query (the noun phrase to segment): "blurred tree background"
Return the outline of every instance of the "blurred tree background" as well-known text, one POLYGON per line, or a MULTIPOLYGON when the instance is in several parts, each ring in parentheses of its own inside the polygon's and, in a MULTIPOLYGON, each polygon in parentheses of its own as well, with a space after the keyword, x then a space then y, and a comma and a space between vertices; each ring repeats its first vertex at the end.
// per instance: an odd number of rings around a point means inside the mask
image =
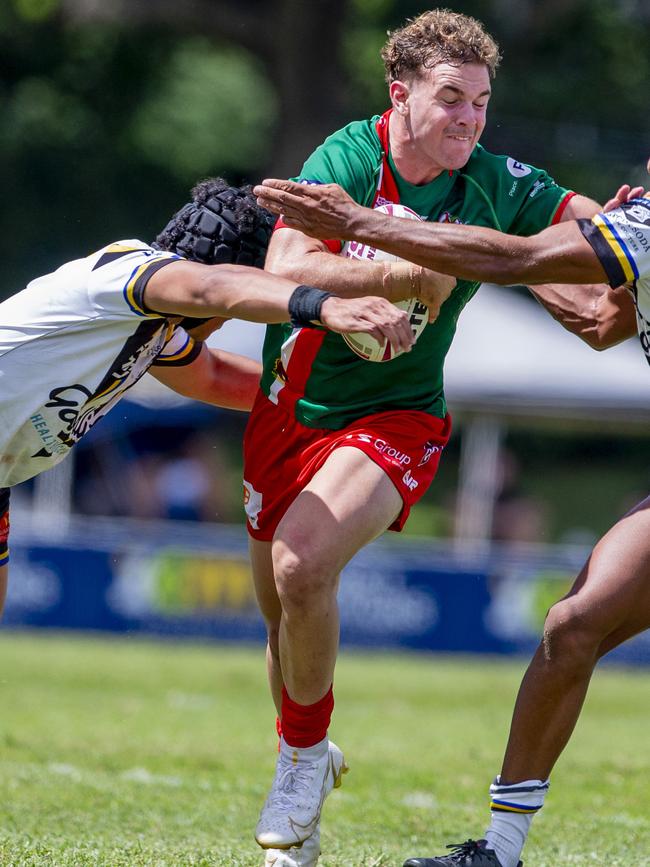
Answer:
MULTIPOLYGON (((151 238, 199 177, 221 172, 234 181, 254 180, 267 173, 291 175, 323 136, 348 120, 384 110, 387 101, 379 50, 388 31, 430 7, 429 3, 399 0, 161 0, 0 0, 0 74, 3 262, 0 295, 10 294, 34 275, 118 236, 151 238)), ((650 140, 647 94, 650 77, 650 4, 645 0, 458 0, 452 8, 481 18, 500 43, 505 57, 497 78, 485 145, 549 169, 562 182, 603 200, 622 179, 640 179, 650 140)))
MULTIPOLYGON (((152 238, 199 178, 220 173, 234 182, 254 181, 267 174, 286 176, 298 172, 305 156, 330 132, 348 121, 385 110, 388 102, 379 51, 389 31, 434 5, 414 0, 39 0, 0 0, 0 160, 4 208, 0 212, 3 267, 0 279, 0 298, 17 291, 31 278, 116 238, 152 238)), ((496 80, 484 143, 490 149, 545 168, 560 182, 603 201, 624 180, 643 182, 650 143, 648 88, 650 77, 650 1, 637 0, 455 0, 452 9, 479 17, 500 43, 504 58, 496 80)), ((600 532, 613 520, 612 502, 622 502, 636 478, 646 490, 644 471, 636 471, 647 452, 645 440, 588 444, 584 432, 561 439, 555 434, 536 439, 514 432, 507 443, 521 466, 518 485, 527 494, 552 504, 545 539, 559 538, 575 516, 585 515, 588 533, 600 532), (585 448, 589 451, 589 477, 566 487, 585 448), (593 515, 583 509, 587 499, 593 515)), ((457 439, 450 449, 438 482, 412 520, 412 531, 447 535, 458 468, 457 439)), ((232 437, 233 449, 240 438, 241 416, 232 437)))

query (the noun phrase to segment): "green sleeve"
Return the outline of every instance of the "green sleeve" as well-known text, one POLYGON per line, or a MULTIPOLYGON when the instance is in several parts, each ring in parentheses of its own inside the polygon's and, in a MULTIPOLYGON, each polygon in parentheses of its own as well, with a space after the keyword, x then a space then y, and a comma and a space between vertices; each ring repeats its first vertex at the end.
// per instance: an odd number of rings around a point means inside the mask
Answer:
POLYGON ((478 146, 468 166, 473 179, 480 184, 485 194, 492 201, 498 224, 497 228, 504 232, 524 236, 535 234, 550 225, 566 197, 571 195, 570 191, 560 186, 545 171, 507 156, 497 156, 489 153, 478 146))
POLYGON ((571 191, 558 185, 552 177, 544 171, 532 167, 531 174, 522 179, 522 193, 520 206, 509 229, 511 233, 524 236, 532 235, 548 227, 553 221, 557 213, 567 198, 571 196, 571 191))

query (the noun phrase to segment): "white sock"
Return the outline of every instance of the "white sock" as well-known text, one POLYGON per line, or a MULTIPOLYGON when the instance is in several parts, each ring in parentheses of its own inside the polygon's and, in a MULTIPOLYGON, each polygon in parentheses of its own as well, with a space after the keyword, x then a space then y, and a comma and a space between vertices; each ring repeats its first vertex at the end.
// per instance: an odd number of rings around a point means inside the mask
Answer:
POLYGON ((529 780, 513 784, 502 785, 498 775, 490 788, 492 817, 490 826, 485 835, 489 848, 494 849, 502 867, 517 867, 534 815, 542 808, 549 785, 549 781, 529 780))
POLYGON ((327 736, 319 742, 307 748, 298 748, 287 744, 283 736, 280 738, 280 751, 285 761, 291 762, 295 763, 299 761, 310 762, 318 761, 324 755, 328 753, 329 741, 327 736))

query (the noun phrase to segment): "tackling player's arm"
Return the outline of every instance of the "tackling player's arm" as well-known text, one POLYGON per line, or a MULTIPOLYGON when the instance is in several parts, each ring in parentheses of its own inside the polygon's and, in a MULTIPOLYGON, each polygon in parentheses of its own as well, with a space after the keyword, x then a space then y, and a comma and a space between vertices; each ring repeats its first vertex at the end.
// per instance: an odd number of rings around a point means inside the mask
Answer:
MULTIPOLYGON (((400 219, 358 205, 337 185, 306 186, 273 178, 254 188, 260 204, 277 213, 282 213, 284 221, 308 234, 340 237, 374 245, 407 260, 466 279, 507 285, 517 283, 539 287, 539 297, 555 318, 595 348, 605 348, 635 333, 634 306, 625 292, 609 290, 604 284, 606 274, 597 256, 574 221, 562 222, 530 237, 506 235, 491 229, 449 223, 437 224, 400 219)), ((595 210, 595 202, 575 196, 578 201, 570 213, 595 210)))
POLYGON ((259 363, 243 356, 211 348, 204 344, 198 357, 190 364, 178 367, 152 367, 149 371, 156 379, 183 396, 230 409, 249 411, 252 407, 259 385, 261 367, 259 363))
POLYGON ((531 237, 507 235, 492 229, 453 223, 433 223, 397 218, 357 204, 346 192, 334 184, 311 186, 273 179, 255 188, 260 204, 277 213, 282 213, 284 222, 311 236, 334 236, 370 244, 409 261, 472 281, 489 281, 504 285, 516 283, 541 284, 555 279, 564 282, 597 282, 605 279, 605 273, 593 251, 574 223, 561 223, 531 237))
MULTIPOLYGON (((238 318, 261 323, 276 323, 287 322, 292 318, 290 312, 304 314, 305 305, 296 305, 295 294, 300 288, 295 283, 256 268, 236 265, 205 265, 180 259, 168 264, 151 275, 144 291, 144 301, 151 311, 173 316, 238 318)), ((408 351, 412 345, 413 339, 407 316, 381 297, 367 297, 350 300, 332 296, 319 296, 318 289, 311 293, 310 304, 318 304, 318 317, 309 317, 307 321, 322 324, 336 332, 364 331, 377 339, 387 338, 395 346, 408 351)))

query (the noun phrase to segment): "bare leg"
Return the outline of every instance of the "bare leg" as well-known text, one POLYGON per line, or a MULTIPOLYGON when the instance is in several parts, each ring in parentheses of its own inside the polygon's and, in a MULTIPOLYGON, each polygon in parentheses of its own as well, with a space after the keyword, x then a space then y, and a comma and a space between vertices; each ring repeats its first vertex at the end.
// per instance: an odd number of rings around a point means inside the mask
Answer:
POLYGON ((0 567, 0 617, 3 615, 8 583, 8 564, 0 567))
POLYGON ((339 620, 336 596, 339 572, 358 550, 383 532, 398 515, 402 507, 401 496, 386 474, 360 450, 345 447, 336 450, 287 511, 276 532, 272 547, 275 581, 282 609, 279 633, 279 645, 282 674, 291 698, 300 704, 309 705, 321 699, 332 683, 339 639, 339 620))
POLYGON ((271 693, 279 717, 281 714, 282 689, 283 683, 279 652, 279 633, 282 610, 275 585, 272 556, 271 543, 257 540, 250 538, 249 543, 250 555, 257 600, 266 624, 268 639, 266 651, 267 671, 271 693))
POLYGON ((517 700, 501 775, 502 782, 513 783, 531 779, 546 780, 573 732, 583 704, 594 667, 601 656, 627 639, 650 626, 650 497, 622 519, 600 540, 568 596, 552 607, 547 617, 543 639, 524 677, 517 700))

